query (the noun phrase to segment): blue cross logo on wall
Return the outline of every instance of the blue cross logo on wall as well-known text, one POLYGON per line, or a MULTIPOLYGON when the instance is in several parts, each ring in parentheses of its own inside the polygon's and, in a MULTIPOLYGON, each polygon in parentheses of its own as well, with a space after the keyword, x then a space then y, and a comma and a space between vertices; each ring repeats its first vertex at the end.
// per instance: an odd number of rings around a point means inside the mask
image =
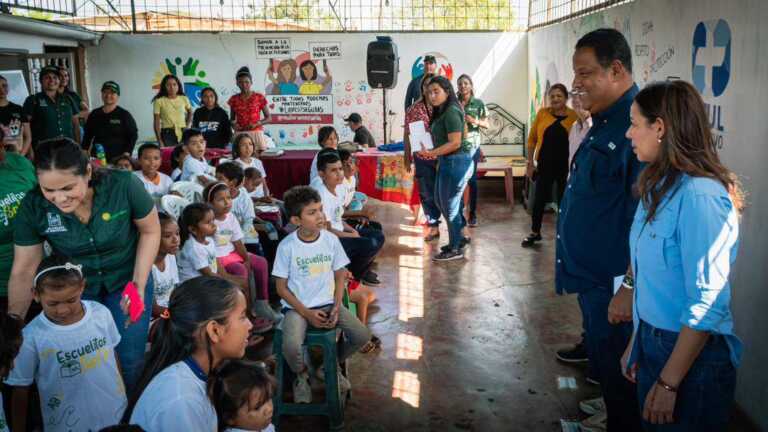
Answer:
POLYGON ((692 66, 692 81, 701 94, 705 95, 708 89, 715 98, 723 93, 729 81, 731 65, 731 31, 727 22, 722 19, 699 22, 693 33, 692 66))

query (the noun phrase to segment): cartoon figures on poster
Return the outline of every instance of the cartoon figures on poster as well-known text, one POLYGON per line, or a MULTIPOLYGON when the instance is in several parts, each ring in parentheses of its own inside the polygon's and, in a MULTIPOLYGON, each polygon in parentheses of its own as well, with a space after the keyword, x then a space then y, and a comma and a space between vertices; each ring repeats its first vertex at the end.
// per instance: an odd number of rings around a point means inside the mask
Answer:
POLYGON ((322 61, 322 76, 318 71, 318 66, 314 60, 310 59, 308 52, 301 52, 296 58, 279 60, 275 59, 270 59, 267 71, 267 78, 269 82, 264 90, 267 95, 332 95, 333 79, 326 60, 322 61))

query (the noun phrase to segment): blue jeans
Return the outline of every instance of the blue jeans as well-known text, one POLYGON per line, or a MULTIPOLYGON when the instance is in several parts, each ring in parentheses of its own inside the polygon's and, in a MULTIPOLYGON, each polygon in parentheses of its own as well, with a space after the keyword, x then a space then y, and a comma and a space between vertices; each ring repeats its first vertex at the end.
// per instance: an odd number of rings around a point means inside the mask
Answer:
POLYGON ((150 274, 147 282, 144 295, 145 311, 138 322, 131 324, 126 328, 125 324, 127 317, 123 312, 120 306, 123 291, 122 287, 110 293, 103 290, 95 296, 84 294, 83 299, 96 301, 107 307, 112 315, 121 337, 121 341, 116 348, 116 353, 120 362, 123 380, 129 395, 138 381, 142 372, 144 364, 144 357, 148 337, 149 325, 153 301, 153 280, 150 274))
POLYGON ((460 151, 452 154, 439 157, 437 177, 435 188, 436 201, 439 208, 448 225, 449 239, 449 246, 455 250, 459 249, 463 237, 462 230, 466 224, 463 212, 463 194, 466 186, 472 174, 472 167, 473 163, 472 156, 468 153, 460 151))
MULTIPOLYGON (((734 397, 737 372, 730 359, 730 351, 724 337, 712 334, 678 388, 672 424, 654 425, 643 421, 644 431, 662 432, 705 431, 719 432, 727 429, 730 412, 734 397)), ((641 413, 648 393, 660 374, 672 352, 679 333, 655 328, 641 320, 638 330, 637 394, 641 413)))
POLYGON ((350 259, 350 263, 347 267, 355 279, 360 280, 365 276, 375 258, 385 243, 385 239, 384 235, 381 231, 371 227, 361 227, 356 230, 361 236, 357 238, 345 237, 339 239, 345 252, 350 259))
POLYGON ((470 217, 475 216, 476 214, 478 198, 478 185, 477 166, 480 160, 482 154, 479 149, 476 149, 473 158, 472 175, 468 183, 469 193, 469 213, 470 217))
POLYGON ((585 340, 591 368, 599 380, 608 415, 607 432, 629 432, 641 430, 640 414, 637 410, 637 390, 635 385, 622 376, 620 362, 623 354, 630 340, 633 327, 631 322, 613 325, 608 322, 608 306, 613 294, 610 288, 596 285, 577 295, 582 310, 586 335, 585 340))
POLYGON ((437 160, 425 160, 414 157, 414 174, 418 185, 421 203, 428 225, 432 227, 437 227, 440 223, 440 210, 435 201, 435 183, 437 175, 437 160))

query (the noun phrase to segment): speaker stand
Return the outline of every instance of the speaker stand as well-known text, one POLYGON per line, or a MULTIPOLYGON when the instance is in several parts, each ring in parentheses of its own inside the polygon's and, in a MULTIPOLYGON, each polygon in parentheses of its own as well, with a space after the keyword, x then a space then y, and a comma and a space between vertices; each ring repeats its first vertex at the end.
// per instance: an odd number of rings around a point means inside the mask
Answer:
POLYGON ((388 135, 387 130, 388 122, 387 117, 388 119, 387 106, 387 89, 383 87, 383 128, 384 140, 383 144, 388 144, 388 135))

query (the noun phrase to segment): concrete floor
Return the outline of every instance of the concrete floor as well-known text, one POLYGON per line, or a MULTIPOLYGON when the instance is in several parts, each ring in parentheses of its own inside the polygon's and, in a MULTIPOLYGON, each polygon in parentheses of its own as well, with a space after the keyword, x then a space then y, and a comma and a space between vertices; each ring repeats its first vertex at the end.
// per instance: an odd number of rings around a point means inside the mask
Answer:
MULTIPOLYGON (((554 268, 553 215, 545 215, 544 240, 535 249, 523 249, 519 243, 529 230, 530 218, 521 205, 510 208, 503 200, 503 186, 500 181, 481 181, 480 226, 472 230, 473 241, 465 260, 436 264, 429 259, 448 238, 443 225, 440 243, 424 245, 421 228, 413 225, 413 218, 408 210, 392 204, 376 203, 378 219, 385 227, 388 242, 377 261, 382 285, 374 289, 379 299, 370 317, 370 327, 383 341, 382 351, 354 356, 349 363, 354 396, 345 409, 346 431, 561 431, 560 420, 583 418, 578 409, 578 400, 598 395, 597 388, 585 382, 583 368, 566 365, 555 361, 554 351, 578 340, 581 332, 581 321, 575 297, 554 295, 554 268), (575 381, 576 388, 563 388, 560 384, 575 381)), ((328 422, 322 418, 283 417, 281 431, 324 431, 328 422)), ((742 426, 734 426, 733 431, 750 430, 742 426)))

